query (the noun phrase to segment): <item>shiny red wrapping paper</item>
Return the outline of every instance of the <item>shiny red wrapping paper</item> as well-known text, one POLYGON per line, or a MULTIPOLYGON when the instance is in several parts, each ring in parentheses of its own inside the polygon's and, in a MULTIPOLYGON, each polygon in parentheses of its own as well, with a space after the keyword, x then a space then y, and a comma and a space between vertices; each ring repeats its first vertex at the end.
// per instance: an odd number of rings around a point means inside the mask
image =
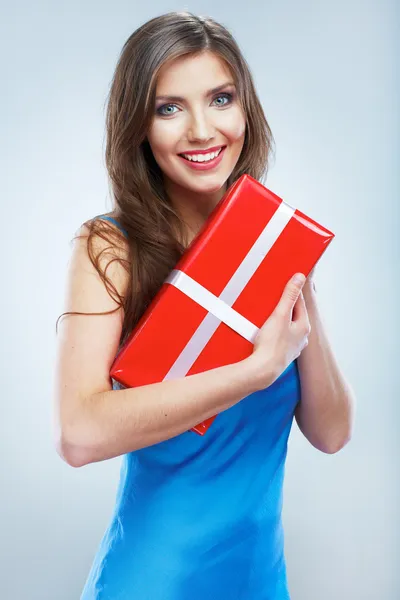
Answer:
MULTIPOLYGON (((334 237, 333 233, 288 204, 249 175, 243 175, 229 189, 210 215, 202 229, 190 245, 160 289, 116 357, 110 371, 110 376, 125 387, 135 387, 194 374, 243 360, 252 353, 254 337, 276 306, 289 279, 298 271, 308 275, 334 237)), ((217 414, 191 429, 202 436, 215 419, 217 414)))

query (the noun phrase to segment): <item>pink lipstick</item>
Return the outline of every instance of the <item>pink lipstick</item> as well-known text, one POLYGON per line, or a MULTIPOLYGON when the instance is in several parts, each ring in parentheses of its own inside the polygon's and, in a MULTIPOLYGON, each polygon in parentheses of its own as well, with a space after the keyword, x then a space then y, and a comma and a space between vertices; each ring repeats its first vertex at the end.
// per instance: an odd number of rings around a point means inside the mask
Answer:
MULTIPOLYGON (((218 156, 213 159, 206 162, 192 161, 183 157, 182 155, 178 155, 185 163, 188 167, 197 170, 209 170, 214 168, 218 166, 222 159, 226 148, 225 145, 220 152, 218 156)), ((198 154, 204 154, 204 152, 198 152, 198 154)), ((210 152, 210 150, 207 151, 210 152)))

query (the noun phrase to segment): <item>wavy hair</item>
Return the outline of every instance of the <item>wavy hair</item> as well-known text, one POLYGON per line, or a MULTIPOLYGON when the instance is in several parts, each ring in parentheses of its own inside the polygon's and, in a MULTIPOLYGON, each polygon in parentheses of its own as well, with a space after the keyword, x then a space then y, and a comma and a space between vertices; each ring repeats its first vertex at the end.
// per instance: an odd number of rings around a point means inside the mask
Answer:
POLYGON ((227 28, 209 17, 197 16, 189 12, 172 12, 152 19, 141 26, 126 40, 119 57, 109 91, 106 115, 106 166, 112 190, 113 214, 127 234, 127 238, 107 221, 96 218, 84 222, 89 234, 74 238, 87 237, 88 254, 110 295, 118 305, 114 310, 102 313, 87 313, 71 312, 63 313, 59 318, 67 314, 109 314, 123 308, 123 323, 120 341, 120 346, 124 343, 164 281, 187 247, 183 221, 172 205, 164 188, 162 172, 155 160, 146 137, 154 112, 157 77, 161 68, 168 62, 180 57, 211 51, 226 63, 232 74, 246 121, 245 138, 241 154, 233 171, 227 181, 227 188, 245 173, 260 181, 266 176, 274 143, 272 134, 256 92, 250 69, 235 40, 227 28), (121 296, 105 272, 113 260, 119 260, 129 275, 126 294, 121 296), (96 235, 111 243, 105 250, 113 255, 109 263, 105 266, 93 243, 96 235), (117 249, 128 246, 127 258, 123 258, 117 249))

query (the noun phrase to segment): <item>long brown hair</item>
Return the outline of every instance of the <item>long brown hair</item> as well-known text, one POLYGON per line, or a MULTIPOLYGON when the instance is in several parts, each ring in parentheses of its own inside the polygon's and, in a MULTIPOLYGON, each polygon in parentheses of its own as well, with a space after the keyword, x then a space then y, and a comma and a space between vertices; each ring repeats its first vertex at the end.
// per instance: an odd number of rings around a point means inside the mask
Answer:
POLYGON ((66 314, 109 314, 123 307, 124 318, 120 341, 122 345, 186 248, 184 223, 172 205, 164 189, 162 172, 154 158, 146 137, 154 112, 157 77, 162 65, 179 57, 197 54, 207 50, 212 52, 224 61, 231 70, 246 120, 245 140, 240 157, 227 182, 227 188, 245 172, 260 181, 266 176, 274 142, 271 131, 256 93, 250 69, 236 42, 227 28, 208 17, 196 16, 189 12, 172 12, 152 19, 137 29, 125 42, 118 60, 109 92, 106 118, 107 141, 105 159, 113 196, 113 214, 127 234, 127 238, 106 221, 95 218, 84 223, 89 231, 87 238, 88 254, 110 295, 119 304, 115 310, 102 313, 63 313, 59 318, 66 314), (110 262, 118 259, 130 275, 125 296, 121 296, 106 274, 107 267, 101 268, 99 255, 94 251, 93 238, 96 234, 110 243, 110 249, 128 245, 128 259, 123 260, 117 252, 110 262))

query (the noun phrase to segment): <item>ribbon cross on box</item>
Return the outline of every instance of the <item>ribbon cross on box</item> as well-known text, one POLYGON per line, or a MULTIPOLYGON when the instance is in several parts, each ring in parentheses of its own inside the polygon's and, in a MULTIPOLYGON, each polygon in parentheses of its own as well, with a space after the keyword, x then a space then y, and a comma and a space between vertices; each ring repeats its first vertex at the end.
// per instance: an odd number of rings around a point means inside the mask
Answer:
MULTIPOLYGON (((252 353, 254 341, 259 329, 273 312, 289 279, 298 271, 307 276, 333 239, 334 234, 297 209, 293 208, 259 182, 246 174, 240 177, 230 188, 209 216, 204 226, 168 276, 116 357, 110 371, 110 376, 125 387, 135 387, 194 374, 243 360, 252 353)), ((202 436, 214 421, 215 416, 191 429, 202 436)))
POLYGON ((164 379, 176 378, 186 375, 193 364, 215 332, 221 321, 253 344, 259 330, 257 326, 233 309, 232 305, 236 300, 294 214, 295 210, 283 201, 279 206, 259 237, 218 298, 182 271, 174 269, 165 281, 175 286, 205 308, 209 312, 199 326, 166 375, 164 379))

